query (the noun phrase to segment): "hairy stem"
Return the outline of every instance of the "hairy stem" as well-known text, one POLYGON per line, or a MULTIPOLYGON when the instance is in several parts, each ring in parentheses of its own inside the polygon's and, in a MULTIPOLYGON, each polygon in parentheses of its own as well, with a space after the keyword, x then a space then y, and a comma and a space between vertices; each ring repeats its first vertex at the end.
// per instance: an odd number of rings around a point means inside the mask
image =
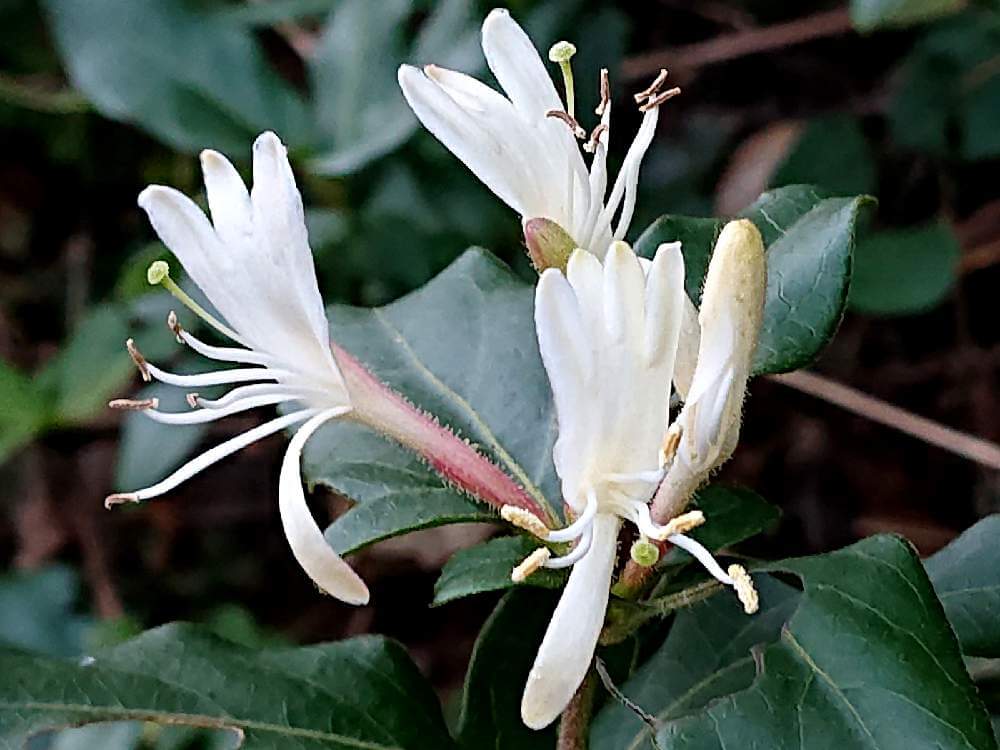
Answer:
POLYGON ((597 686, 597 678, 595 672, 592 667, 563 713, 560 722, 556 750, 586 750, 588 743, 588 738, 597 686))

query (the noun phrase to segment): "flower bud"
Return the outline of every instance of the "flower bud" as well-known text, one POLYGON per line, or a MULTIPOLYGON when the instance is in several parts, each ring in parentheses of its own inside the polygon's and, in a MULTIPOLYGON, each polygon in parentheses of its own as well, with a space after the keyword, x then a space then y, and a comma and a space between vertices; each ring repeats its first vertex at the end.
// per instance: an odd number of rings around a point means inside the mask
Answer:
POLYGON ((576 246, 572 237, 558 224, 550 219, 542 218, 524 219, 523 226, 525 242, 533 265, 539 273, 548 268, 555 268, 564 271, 569 258, 576 246))

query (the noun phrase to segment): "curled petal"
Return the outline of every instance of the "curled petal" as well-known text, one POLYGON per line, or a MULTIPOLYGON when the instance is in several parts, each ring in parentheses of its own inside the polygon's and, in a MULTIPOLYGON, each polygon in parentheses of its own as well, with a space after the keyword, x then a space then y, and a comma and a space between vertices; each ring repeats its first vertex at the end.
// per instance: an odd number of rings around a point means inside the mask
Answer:
POLYGON ((614 516, 599 514, 594 520, 592 545, 588 554, 574 566, 567 585, 553 615, 528 678, 521 704, 522 719, 529 728, 540 729, 550 724, 564 710, 589 669, 606 613, 620 520, 614 516))
POLYGON ((322 424, 349 411, 344 406, 326 410, 314 416, 297 431, 290 442, 281 466, 279 482, 279 505, 282 524, 288 541, 294 555, 301 566, 322 591, 350 604, 363 605, 369 601, 369 592, 364 582, 357 574, 327 543, 321 530, 310 513, 302 486, 300 467, 301 454, 306 441, 322 424))

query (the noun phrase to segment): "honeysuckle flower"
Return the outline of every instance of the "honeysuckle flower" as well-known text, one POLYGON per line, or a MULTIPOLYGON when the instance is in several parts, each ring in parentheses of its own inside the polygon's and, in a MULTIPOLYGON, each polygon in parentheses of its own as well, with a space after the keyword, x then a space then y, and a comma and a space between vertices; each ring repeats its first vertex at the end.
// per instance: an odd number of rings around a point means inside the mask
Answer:
POLYGON ((666 540, 691 552, 717 579, 737 589, 743 599, 752 596, 752 585, 742 568, 724 571, 701 544, 682 534, 705 520, 697 510, 659 526, 651 519, 648 501, 662 478, 669 451, 662 450, 668 434, 671 387, 682 317, 684 268, 678 243, 661 245, 653 261, 639 260, 625 242, 614 242, 602 263, 594 255, 579 249, 570 256, 565 274, 555 269, 544 270, 537 288, 535 315, 539 346, 555 400, 559 431, 553 454, 564 499, 576 519, 563 529, 550 530, 517 509, 506 509, 502 516, 549 542, 577 542, 570 553, 553 558, 548 547, 540 548, 515 569, 512 577, 518 581, 540 567, 573 567, 529 675, 521 705, 522 719, 528 727, 541 728, 551 723, 566 706, 588 670, 605 617, 616 558, 618 533, 624 520, 634 524, 644 539, 666 540))
POLYGON ((764 247, 760 233, 750 220, 737 220, 727 224, 719 236, 707 271, 700 309, 696 314, 692 303, 685 298, 685 326, 674 378, 677 391, 685 403, 672 428, 678 440, 676 456, 657 494, 654 504, 654 516, 668 517, 682 509, 696 489, 733 453, 739 438, 742 408, 761 327, 767 280, 764 247))
POLYGON ((190 198, 169 187, 149 186, 138 199, 157 233, 226 322, 217 319, 188 297, 170 278, 167 264, 159 261, 149 268, 149 282, 162 284, 235 345, 217 346, 204 342, 185 330, 172 312, 167 321, 179 341, 207 359, 241 366, 194 374, 174 374, 147 362, 131 339, 126 345, 144 379, 191 389, 222 385, 234 386, 224 395, 214 400, 189 391, 190 412, 162 412, 156 400, 115 400, 112 407, 141 410, 147 417, 166 424, 205 423, 262 406, 283 405, 285 413, 205 451, 156 484, 135 491, 110 495, 104 503, 140 502, 165 494, 215 462, 267 436, 297 425, 283 459, 279 479, 279 510, 284 531, 296 559, 320 589, 346 602, 364 605, 370 596, 362 579, 331 549, 308 509, 300 477, 300 459, 305 442, 324 422, 339 418, 356 420, 374 428, 422 454, 440 474, 477 497, 499 506, 511 503, 541 517, 539 506, 510 478, 458 437, 380 382, 345 351, 330 341, 328 324, 318 287, 304 220, 303 206, 282 142, 272 133, 263 133, 253 145, 253 188, 249 192, 233 165, 216 151, 202 151, 201 162, 212 222, 190 198))
POLYGON ((666 72, 634 98, 645 115, 609 195, 607 191, 607 153, 610 130, 610 92, 606 70, 602 71, 601 103, 597 110, 600 120, 589 136, 574 116, 573 78, 568 64, 574 48, 564 42, 554 46, 549 57, 562 66, 568 99, 564 104, 530 38, 504 9, 494 9, 484 21, 481 41, 487 63, 507 97, 469 76, 429 64, 422 71, 404 64, 397 74, 404 95, 421 122, 503 201, 521 216, 532 257, 539 269, 564 263, 571 249, 581 247, 602 258, 613 239, 622 239, 628 230, 635 204, 640 163, 654 136, 660 104, 680 90, 662 91, 666 72), (589 170, 580 151, 579 138, 593 157, 589 170), (556 247, 537 246, 540 226, 545 228, 544 237, 556 247))

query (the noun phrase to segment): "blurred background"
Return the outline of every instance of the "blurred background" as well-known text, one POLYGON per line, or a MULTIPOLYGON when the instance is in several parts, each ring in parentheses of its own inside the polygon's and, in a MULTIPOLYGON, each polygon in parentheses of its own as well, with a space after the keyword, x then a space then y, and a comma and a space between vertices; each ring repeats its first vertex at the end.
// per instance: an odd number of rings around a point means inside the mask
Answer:
MULTIPOLYGON (((470 245, 484 245, 530 279, 516 218, 430 136, 417 127, 394 82, 398 63, 432 61, 484 76, 478 25, 493 4, 460 0, 0 0, 0 567, 0 641, 67 656, 170 620, 198 620, 243 643, 305 642, 375 631, 401 639, 447 700, 461 681, 474 637, 496 599, 485 596, 429 610, 436 570, 452 551, 492 532, 486 528, 450 527, 386 542, 361 555, 358 564, 372 586, 374 606, 354 611, 319 596, 294 563, 277 520, 276 487, 282 439, 254 445, 152 504, 109 512, 101 506, 106 493, 150 484, 199 448, 243 430, 259 416, 239 416, 206 427, 170 428, 106 409, 108 398, 144 393, 122 343, 131 334, 149 357, 188 366, 163 322, 173 302, 144 281, 147 265, 167 255, 134 202, 144 185, 163 182, 200 197, 199 149, 216 147, 246 172, 253 137, 273 128, 289 146, 306 206, 321 288, 328 302, 381 305, 421 285, 470 245)), ((851 5, 773 0, 539 0, 513 0, 508 5, 543 50, 561 37, 575 42, 579 110, 594 109, 599 67, 608 66, 617 103, 612 157, 620 160, 639 117, 626 100, 664 66, 684 93, 664 107, 656 139, 642 170, 640 204, 631 239, 659 214, 733 215, 769 187, 812 182, 835 194, 877 195, 880 208, 858 243, 849 315, 814 371, 934 420, 994 442, 1000 440, 998 291, 1000 280, 1000 13, 995 5, 942 0, 856 1, 851 5)), ((900 531, 928 554, 1000 504, 998 473, 771 380, 759 379, 752 386, 740 449, 719 478, 753 488, 785 511, 776 530, 746 547, 751 554, 776 557, 828 550, 877 531, 900 531)), ((133 726, 116 744, 104 736, 95 747, 138 746, 152 741, 133 726)), ((339 499, 320 494, 314 506, 320 519, 339 499)), ((177 748, 202 743, 186 732, 170 738, 177 748)), ((76 732, 63 747, 88 747, 76 732)))

